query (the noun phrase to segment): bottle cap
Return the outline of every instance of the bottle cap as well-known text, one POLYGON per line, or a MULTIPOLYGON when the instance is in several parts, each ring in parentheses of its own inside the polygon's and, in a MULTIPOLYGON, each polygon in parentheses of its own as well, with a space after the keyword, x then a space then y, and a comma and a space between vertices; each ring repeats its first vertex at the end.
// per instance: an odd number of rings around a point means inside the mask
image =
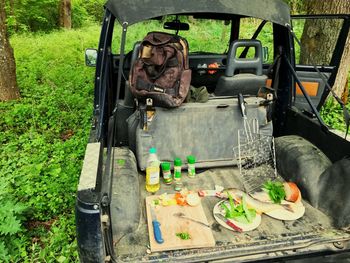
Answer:
POLYGON ((149 151, 149 153, 154 154, 156 153, 156 148, 150 148, 149 151))
POLYGON ((181 166, 182 164, 182 160, 179 158, 175 158, 174 161, 174 166, 181 166))
POLYGON ((170 170, 170 163, 168 162, 162 162, 161 165, 163 172, 165 170, 166 171, 170 170))
POLYGON ((195 164, 196 160, 195 157, 196 156, 191 155, 187 156, 187 160, 189 164, 195 164))

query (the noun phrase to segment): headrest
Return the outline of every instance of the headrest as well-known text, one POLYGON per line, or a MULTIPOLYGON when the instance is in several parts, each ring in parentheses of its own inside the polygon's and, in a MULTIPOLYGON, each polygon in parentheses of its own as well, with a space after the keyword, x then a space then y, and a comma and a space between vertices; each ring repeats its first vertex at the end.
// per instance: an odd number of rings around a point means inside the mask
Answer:
POLYGON ((256 75, 262 75, 262 71, 263 55, 261 42, 259 40, 251 39, 240 39, 232 42, 229 49, 227 61, 227 65, 225 73, 226 76, 231 77, 234 75, 235 70, 240 69, 245 69, 254 70, 256 75), (255 53, 254 58, 238 58, 237 52, 239 47, 252 47, 255 49, 255 53))

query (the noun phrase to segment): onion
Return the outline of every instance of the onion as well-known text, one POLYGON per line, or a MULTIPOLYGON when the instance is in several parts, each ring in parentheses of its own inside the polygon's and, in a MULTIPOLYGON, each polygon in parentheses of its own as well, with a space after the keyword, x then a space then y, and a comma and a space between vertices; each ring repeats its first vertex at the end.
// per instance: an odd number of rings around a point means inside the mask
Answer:
POLYGON ((200 198, 197 193, 191 193, 186 196, 186 202, 189 204, 187 205, 193 206, 197 206, 200 202, 200 198))

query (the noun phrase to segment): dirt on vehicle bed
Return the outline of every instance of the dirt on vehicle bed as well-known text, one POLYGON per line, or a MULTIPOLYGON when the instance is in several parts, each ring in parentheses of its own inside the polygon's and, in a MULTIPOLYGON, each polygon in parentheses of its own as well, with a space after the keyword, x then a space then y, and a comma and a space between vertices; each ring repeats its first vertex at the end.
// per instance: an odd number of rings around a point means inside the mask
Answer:
MULTIPOLYGON (((191 249, 149 253, 149 239, 146 216, 145 197, 151 194, 145 191, 145 178, 143 173, 131 175, 121 171, 121 167, 117 165, 113 180, 113 195, 111 203, 111 217, 113 233, 113 242, 118 261, 176 261, 187 262, 216 260, 228 258, 236 258, 240 260, 249 259, 261 259, 281 255, 290 255, 296 252, 315 252, 323 250, 336 250, 343 246, 344 241, 350 240, 350 231, 335 229, 329 217, 303 200, 306 209, 304 216, 297 220, 291 221, 283 221, 275 219, 263 214, 260 226, 255 230, 241 233, 228 230, 217 223, 212 214, 213 208, 221 199, 214 197, 202 197, 202 204, 208 221, 210 225, 216 242, 215 247, 209 248, 191 249), (138 186, 131 189, 130 182, 139 180, 138 186), (128 215, 123 214, 124 209, 128 211, 128 215), (137 207, 132 206, 138 203, 137 207)), ((238 167, 230 168, 215 168, 199 171, 194 179, 190 178, 183 172, 183 186, 190 190, 211 189, 218 185, 228 188, 232 187, 244 189, 243 183, 238 167)), ((173 185, 168 186, 162 183, 161 188, 156 194, 173 193, 173 185)), ((116 162, 123 156, 128 155, 128 150, 118 148, 115 156, 116 162)), ((127 158, 123 166, 135 165, 133 158, 127 158)), ((267 179, 261 177, 262 181, 267 179)))

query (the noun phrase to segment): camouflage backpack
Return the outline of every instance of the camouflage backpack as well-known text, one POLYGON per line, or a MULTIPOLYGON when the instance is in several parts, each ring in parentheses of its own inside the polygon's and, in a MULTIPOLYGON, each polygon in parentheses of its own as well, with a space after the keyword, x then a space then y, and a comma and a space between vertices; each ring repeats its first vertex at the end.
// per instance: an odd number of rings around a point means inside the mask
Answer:
POLYGON ((168 108, 179 107, 185 99, 189 90, 191 79, 191 70, 189 69, 188 52, 188 44, 186 40, 179 36, 161 32, 150 32, 143 40, 140 46, 139 55, 132 67, 129 78, 131 91, 135 97, 142 101, 148 98, 152 98, 154 106, 158 106, 168 108))

